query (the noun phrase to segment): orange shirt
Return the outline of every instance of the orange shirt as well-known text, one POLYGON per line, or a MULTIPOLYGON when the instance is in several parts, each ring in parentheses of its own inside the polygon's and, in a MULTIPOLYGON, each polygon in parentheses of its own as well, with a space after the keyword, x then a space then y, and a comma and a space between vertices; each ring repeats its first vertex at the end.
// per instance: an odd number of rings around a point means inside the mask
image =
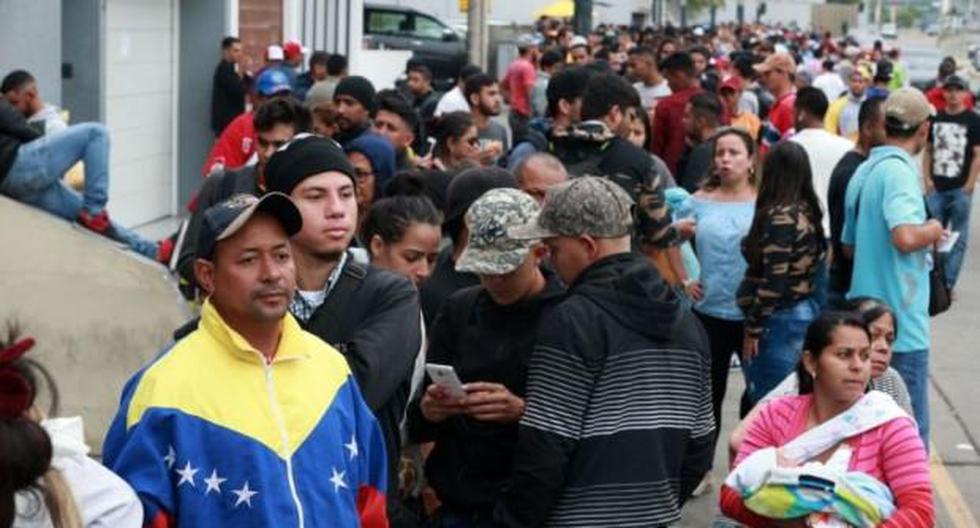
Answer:
POLYGON ((731 127, 739 128, 748 132, 754 141, 758 141, 758 137, 761 126, 761 122, 759 118, 750 112, 744 111, 737 116, 731 116, 731 127))

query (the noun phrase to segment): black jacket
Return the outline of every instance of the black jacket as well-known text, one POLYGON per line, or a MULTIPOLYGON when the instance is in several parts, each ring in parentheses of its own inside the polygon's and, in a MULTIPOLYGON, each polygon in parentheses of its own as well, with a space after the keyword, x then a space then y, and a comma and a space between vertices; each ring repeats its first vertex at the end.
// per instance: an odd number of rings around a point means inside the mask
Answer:
POLYGON ((216 66, 213 77, 211 116, 211 130, 218 136, 233 119, 245 111, 245 98, 247 91, 247 85, 246 80, 238 76, 235 70, 235 63, 223 60, 216 66))
MULTIPOLYGON (((526 375, 542 313, 561 299, 564 289, 554 272, 543 270, 548 281, 545 290, 533 298, 513 305, 501 306, 495 303, 481 286, 475 286, 456 292, 445 303, 433 328, 427 356, 427 362, 452 365, 463 383, 480 381, 504 384, 514 395, 524 398, 526 375)), ((419 443, 433 441, 435 445, 426 462, 425 478, 447 510, 461 514, 483 513, 488 516, 510 477, 511 463, 518 430, 518 425, 481 422, 467 416, 454 416, 439 424, 429 423, 420 412, 421 392, 409 405, 408 430, 411 439, 419 443)), ((430 382, 427 378, 422 387, 427 387, 430 382)))
POLYGON ((366 402, 375 414, 385 439, 389 468, 388 503, 393 527, 402 525, 397 505, 398 471, 401 449, 400 426, 407 405, 414 362, 421 347, 422 336, 418 292, 407 278, 360 263, 349 257, 336 284, 324 302, 303 325, 305 329, 338 349, 346 358, 366 402))
POLYGON ((480 285, 479 280, 474 274, 465 272, 456 272, 452 246, 447 246, 438 255, 432 274, 422 287, 420 295, 423 313, 425 320, 430 327, 440 312, 446 300, 454 293, 464 288, 480 285))
POLYGON ((678 522, 682 505, 710 467, 713 454, 713 431, 709 344, 701 326, 690 310, 685 308, 646 257, 630 253, 606 257, 587 268, 570 288, 566 297, 543 318, 527 378, 526 412, 521 422, 511 485, 494 512, 498 522, 511 527, 595 525, 600 514, 603 526, 664 526, 678 522))
POLYGON ((0 183, 4 180, 16 158, 18 149, 21 144, 29 142, 39 137, 38 133, 28 125, 22 113, 1 96, 0 98, 0 183))
POLYGON ((255 165, 247 165, 235 170, 227 170, 206 178, 199 191, 196 198, 196 208, 189 219, 183 242, 178 249, 177 272, 192 285, 196 282, 193 273, 193 263, 196 258, 197 243, 204 214, 208 208, 236 195, 241 194, 249 194, 261 197, 262 192, 257 183, 257 169, 255 165))
POLYGON ((636 241, 641 245, 660 248, 669 247, 678 237, 673 227, 664 196, 664 190, 667 180, 658 170, 653 158, 649 153, 613 133, 602 122, 588 121, 565 130, 553 131, 551 138, 551 151, 566 167, 572 176, 601 176, 617 183, 628 193, 637 205, 634 213, 636 241))

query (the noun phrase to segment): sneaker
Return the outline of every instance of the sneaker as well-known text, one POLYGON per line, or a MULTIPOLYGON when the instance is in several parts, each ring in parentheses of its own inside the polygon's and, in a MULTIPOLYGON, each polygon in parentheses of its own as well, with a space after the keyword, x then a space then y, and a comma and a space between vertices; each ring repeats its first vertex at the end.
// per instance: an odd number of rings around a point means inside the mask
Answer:
POLYGON ((171 259, 174 251, 175 245, 173 240, 170 237, 160 240, 158 244, 156 260, 165 265, 169 265, 171 259))
POLYGON ((78 218, 78 223, 92 231, 107 236, 111 226, 111 222, 109 218, 108 212, 104 209, 94 216, 83 209, 80 212, 78 218))
POLYGON ((734 355, 731 357, 730 364, 730 368, 733 369, 737 369, 741 368, 741 363, 740 358, 738 355, 734 355))

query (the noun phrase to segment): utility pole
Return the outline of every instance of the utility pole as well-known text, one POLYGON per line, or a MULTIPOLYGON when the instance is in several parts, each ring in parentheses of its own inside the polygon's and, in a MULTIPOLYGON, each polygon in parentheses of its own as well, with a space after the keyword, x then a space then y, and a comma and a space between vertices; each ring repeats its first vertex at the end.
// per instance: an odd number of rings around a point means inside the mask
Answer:
POLYGON ((592 0, 574 0, 574 15, 573 24, 574 30, 577 35, 587 35, 592 29, 592 8, 593 4, 592 0))
POLYGON ((488 42, 488 33, 487 28, 489 0, 469 0, 468 5, 467 17, 468 25, 468 43, 470 62, 480 67, 482 71, 487 71, 487 64, 488 56, 487 52, 488 42))

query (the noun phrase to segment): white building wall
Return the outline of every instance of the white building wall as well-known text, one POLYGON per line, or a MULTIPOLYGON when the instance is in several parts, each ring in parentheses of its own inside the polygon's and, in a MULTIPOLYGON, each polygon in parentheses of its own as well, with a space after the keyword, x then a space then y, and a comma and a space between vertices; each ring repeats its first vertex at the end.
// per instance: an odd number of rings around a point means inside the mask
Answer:
POLYGON ((108 0, 106 5, 105 64, 106 77, 105 92, 106 125, 111 133, 110 178, 110 210, 116 220, 127 226, 142 224, 173 214, 174 164, 174 109, 175 55, 174 0, 108 0))

